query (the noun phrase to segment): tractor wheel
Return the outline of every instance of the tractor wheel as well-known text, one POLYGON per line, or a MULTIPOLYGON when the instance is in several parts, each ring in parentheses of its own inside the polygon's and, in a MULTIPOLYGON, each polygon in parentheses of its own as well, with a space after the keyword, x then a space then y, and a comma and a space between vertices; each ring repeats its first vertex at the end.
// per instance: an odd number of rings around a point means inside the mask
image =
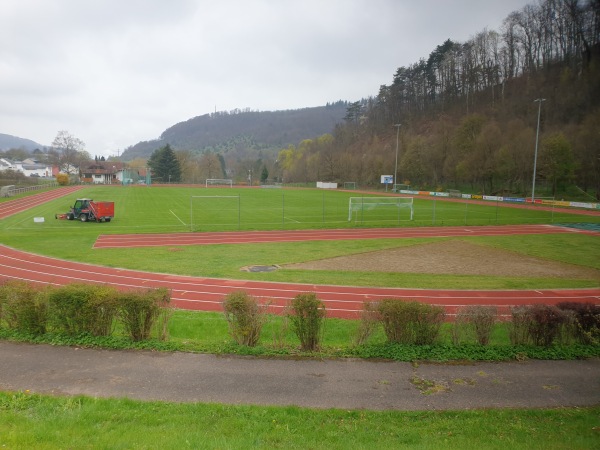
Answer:
POLYGON ((111 220, 111 218, 107 218, 106 217, 105 222, 110 222, 111 220))
POLYGON ((71 213, 70 212, 67 216, 67 220, 74 220, 74 215, 71 213))
POLYGON ((80 221, 83 222, 87 222, 88 218, 88 215, 86 214, 81 214, 79 217, 80 221))

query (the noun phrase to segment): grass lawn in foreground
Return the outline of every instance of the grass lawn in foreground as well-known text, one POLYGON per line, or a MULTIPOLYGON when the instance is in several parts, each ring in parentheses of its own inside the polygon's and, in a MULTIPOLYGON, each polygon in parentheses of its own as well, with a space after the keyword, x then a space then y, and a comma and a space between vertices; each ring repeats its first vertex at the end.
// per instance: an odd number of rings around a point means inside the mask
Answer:
POLYGON ((426 448, 497 449, 516 448, 581 449, 596 448, 599 441, 598 428, 599 408, 571 408, 528 410, 421 411, 417 412, 320 410, 291 407, 238 406, 199 404, 181 404, 81 397, 60 398, 26 393, 0 392, 0 446, 11 448, 53 449, 58 448, 150 448, 155 449, 208 448, 260 448, 369 449, 426 448))

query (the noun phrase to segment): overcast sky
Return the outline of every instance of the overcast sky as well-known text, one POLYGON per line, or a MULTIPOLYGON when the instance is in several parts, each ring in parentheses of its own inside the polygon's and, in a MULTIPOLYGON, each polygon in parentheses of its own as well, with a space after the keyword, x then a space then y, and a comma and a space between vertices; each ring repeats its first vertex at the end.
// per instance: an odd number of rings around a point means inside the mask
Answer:
POLYGON ((448 39, 464 42, 485 28, 499 30, 503 19, 512 11, 519 10, 532 0, 58 0, 0 0, 0 132, 34 140, 44 145, 50 145, 59 130, 65 130, 85 142, 87 151, 92 155, 114 156, 141 140, 155 139, 169 126, 196 116, 212 112, 247 108, 264 111, 320 106, 338 100, 354 101, 378 94, 380 85, 391 83, 396 69, 427 57, 435 47, 448 39))

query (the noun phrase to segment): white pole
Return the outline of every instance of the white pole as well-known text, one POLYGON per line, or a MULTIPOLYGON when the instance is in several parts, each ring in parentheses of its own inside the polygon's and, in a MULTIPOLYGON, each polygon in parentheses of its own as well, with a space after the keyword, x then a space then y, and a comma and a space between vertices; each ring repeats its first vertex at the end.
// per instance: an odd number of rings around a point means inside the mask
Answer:
POLYGON ((537 125, 536 138, 534 158, 533 180, 532 189, 532 193, 531 200, 532 198, 532 204, 536 203, 535 202, 535 183, 536 177, 537 155, 538 151, 539 131, 540 124, 541 106, 542 102, 547 99, 539 98, 533 101, 539 103, 538 112, 537 125))
POLYGON ((393 126, 397 127, 397 140, 396 145, 395 164, 395 168, 393 184, 393 190, 395 193, 396 189, 397 179, 398 157, 399 139, 399 132, 401 124, 396 124, 393 126))

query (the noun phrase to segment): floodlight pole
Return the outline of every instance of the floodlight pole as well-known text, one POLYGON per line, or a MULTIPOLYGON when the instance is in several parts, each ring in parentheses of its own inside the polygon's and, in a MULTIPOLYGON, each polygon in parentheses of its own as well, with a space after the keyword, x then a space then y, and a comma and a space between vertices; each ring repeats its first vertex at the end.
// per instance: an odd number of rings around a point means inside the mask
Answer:
POLYGON ((536 139, 534 157, 533 179, 532 186, 532 193, 531 200, 532 204, 535 204, 535 184, 536 176, 537 156, 538 150, 539 132, 540 122, 541 108, 542 102, 547 99, 539 98, 533 101, 539 103, 538 112, 537 124, 536 139))
POLYGON ((399 138, 399 133, 401 125, 402 124, 396 124, 393 126, 397 127, 397 140, 396 145, 395 164, 395 168, 393 184, 393 192, 397 191, 396 190, 395 186, 397 183, 397 178, 398 158, 399 138))

